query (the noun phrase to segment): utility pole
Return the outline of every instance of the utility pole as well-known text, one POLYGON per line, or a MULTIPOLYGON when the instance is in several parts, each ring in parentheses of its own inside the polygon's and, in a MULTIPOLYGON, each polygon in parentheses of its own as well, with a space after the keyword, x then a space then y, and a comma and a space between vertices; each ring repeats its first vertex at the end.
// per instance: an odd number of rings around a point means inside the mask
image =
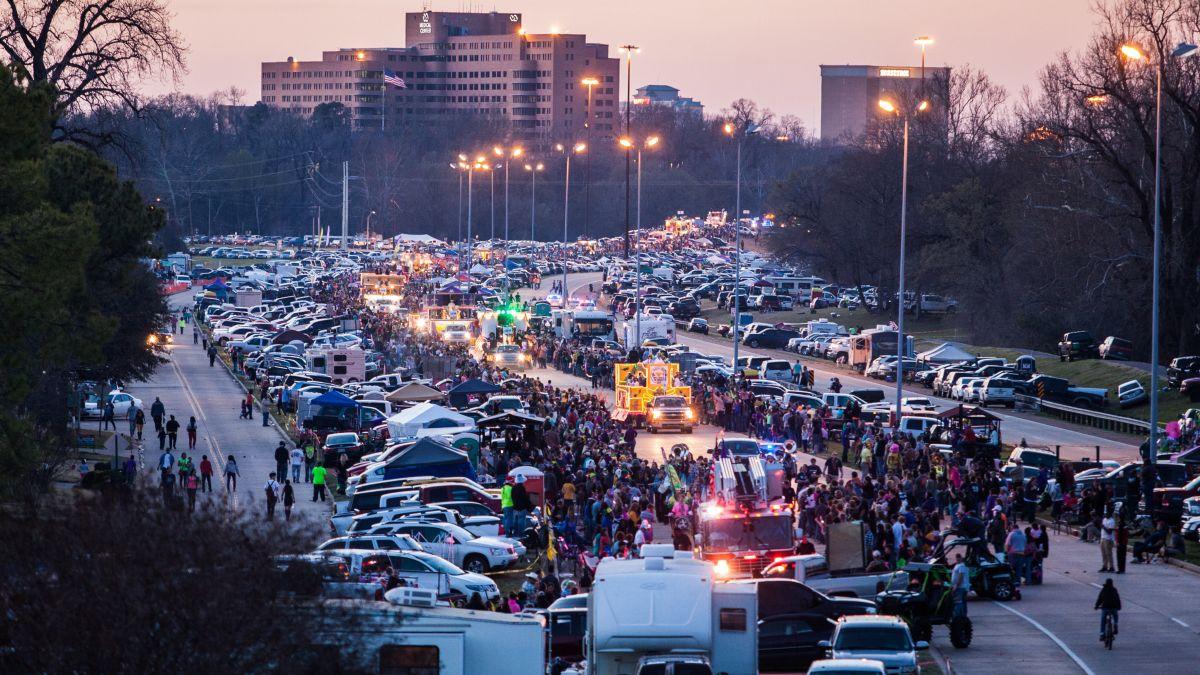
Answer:
POLYGON ((341 240, 341 249, 343 253, 348 252, 348 191, 349 175, 348 171, 349 161, 343 161, 342 219, 341 240))
MULTIPOLYGON (((625 196, 624 258, 628 260, 630 252, 631 189, 631 178, 632 148, 626 148, 625 196)), ((639 49, 636 45, 627 44, 620 47, 626 54, 627 66, 626 71, 626 97, 625 136, 631 137, 631 111, 632 107, 631 90, 631 65, 633 53, 639 49)))

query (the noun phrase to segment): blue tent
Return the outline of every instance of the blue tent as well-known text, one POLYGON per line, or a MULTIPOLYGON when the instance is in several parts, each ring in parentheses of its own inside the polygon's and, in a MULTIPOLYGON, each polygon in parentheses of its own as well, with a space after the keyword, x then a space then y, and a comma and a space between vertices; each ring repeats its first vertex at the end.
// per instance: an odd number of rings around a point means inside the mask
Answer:
POLYGON ((467 453, 438 438, 426 437, 415 442, 392 456, 384 465, 384 479, 390 479, 414 476, 465 477, 473 480, 477 477, 467 453))
POLYGON ((347 396, 337 391, 332 390, 314 399, 311 404, 317 406, 339 408, 348 408, 359 407, 360 404, 347 396))
POLYGON ((478 379, 471 379, 452 388, 448 393, 448 401, 452 407, 459 408, 465 407, 473 401, 479 401, 487 395, 500 392, 501 388, 478 379))

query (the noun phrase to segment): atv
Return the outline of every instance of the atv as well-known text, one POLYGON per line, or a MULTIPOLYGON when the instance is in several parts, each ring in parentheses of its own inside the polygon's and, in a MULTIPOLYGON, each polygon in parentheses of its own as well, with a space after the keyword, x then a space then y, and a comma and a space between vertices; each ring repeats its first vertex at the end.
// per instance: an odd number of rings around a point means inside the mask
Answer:
POLYGON ((973 635, 973 625, 967 616, 956 616, 950 582, 951 570, 946 565, 938 563, 910 563, 902 569, 908 574, 909 584, 908 589, 884 591, 875 596, 879 613, 898 616, 909 625, 912 636, 915 641, 931 642, 934 625, 949 625, 951 643, 957 648, 965 648, 970 645, 973 635))
POLYGON ((952 566, 952 560, 956 554, 961 553, 970 572, 971 589, 978 595, 1001 601, 1020 600, 1020 594, 1012 567, 1003 557, 990 553, 987 542, 979 538, 952 537, 944 536, 934 553, 933 560, 947 567, 952 566))

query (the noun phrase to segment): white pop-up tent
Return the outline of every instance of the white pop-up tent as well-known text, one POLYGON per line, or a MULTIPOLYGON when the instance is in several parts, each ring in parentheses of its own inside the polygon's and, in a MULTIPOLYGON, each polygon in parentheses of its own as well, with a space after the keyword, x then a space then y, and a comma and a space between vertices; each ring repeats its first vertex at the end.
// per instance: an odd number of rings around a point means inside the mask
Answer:
POLYGON ((455 430, 473 427, 476 421, 472 418, 458 413, 446 407, 429 402, 421 402, 388 418, 387 423, 389 430, 389 434, 392 439, 406 438, 416 436, 419 431, 427 429, 440 429, 455 430))
POLYGON ((918 362, 936 364, 955 363, 965 361, 973 361, 976 357, 972 354, 950 343, 943 343, 937 347, 917 354, 916 358, 918 362))

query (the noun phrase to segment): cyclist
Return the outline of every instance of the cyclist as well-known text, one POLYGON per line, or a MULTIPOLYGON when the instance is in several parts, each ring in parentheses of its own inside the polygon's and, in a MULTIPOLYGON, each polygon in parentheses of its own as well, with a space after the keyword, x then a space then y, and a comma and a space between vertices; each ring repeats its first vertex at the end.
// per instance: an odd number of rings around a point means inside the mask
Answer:
POLYGON ((1110 614, 1113 618, 1114 636, 1119 633, 1119 611, 1121 607, 1121 601, 1119 593, 1113 584, 1113 580, 1109 577, 1101 589, 1093 608, 1101 610, 1100 637, 1101 642, 1105 637, 1104 633, 1106 617, 1110 614))

